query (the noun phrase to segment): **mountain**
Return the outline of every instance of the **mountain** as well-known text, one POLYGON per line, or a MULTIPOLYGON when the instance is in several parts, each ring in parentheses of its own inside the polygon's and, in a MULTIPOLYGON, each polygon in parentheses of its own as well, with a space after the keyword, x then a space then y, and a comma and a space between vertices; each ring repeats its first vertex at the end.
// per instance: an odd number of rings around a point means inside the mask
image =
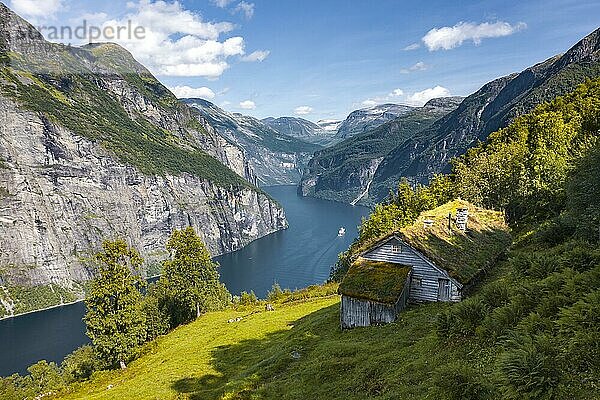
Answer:
POLYGON ((336 138, 343 140, 361 133, 368 131, 411 111, 415 107, 395 104, 385 104, 358 110, 353 112, 342 122, 337 131, 336 138))
POLYGON ((255 118, 235 113, 230 113, 205 100, 199 99, 187 99, 183 101, 198 111, 219 134, 243 149, 259 182, 264 185, 297 184, 301 177, 301 171, 306 167, 306 160, 310 159, 313 153, 322 147, 302 141, 293 136, 281 133, 255 118))
POLYGON ((282 134, 294 137, 307 142, 317 144, 321 146, 326 146, 331 144, 334 140, 336 130, 331 129, 332 124, 326 124, 326 128, 305 119, 294 117, 285 117, 275 118, 271 117, 262 120, 263 123, 282 134))
POLYGON ((409 111, 399 117, 376 128, 354 136, 339 143, 332 147, 320 151, 315 154, 304 174, 298 191, 304 196, 310 196, 355 204, 360 203, 370 203, 369 190, 374 174, 382 160, 400 142, 407 140, 445 115, 457 108, 463 98, 457 97, 451 97, 430 100, 424 107, 408 107, 409 111))
POLYGON ((406 140, 386 156, 377 169, 374 178, 372 197, 381 200, 387 195, 389 188, 397 185, 398 180, 403 176, 414 182, 426 182, 436 173, 449 170, 449 159, 465 152, 469 148, 487 138, 489 134, 508 125, 518 115, 529 112, 539 104, 551 100, 572 90, 587 79, 600 76, 600 28, 583 39, 562 55, 558 55, 518 73, 497 79, 485 85, 475 93, 465 99, 457 109, 421 132, 417 136, 406 140))
POLYGON ((53 295, 57 302, 82 297, 84 282, 94 274, 89 258, 106 238, 127 237, 143 256, 149 273, 157 273, 157 263, 166 257, 165 241, 174 229, 190 225, 197 229, 213 255, 236 250, 256 239, 287 227, 283 208, 252 184, 255 179, 241 149, 220 136, 197 111, 183 104, 125 50, 115 44, 98 44, 77 48, 47 42, 31 25, 0 3, 0 200, 0 291, 3 304, 17 304, 25 298, 34 299, 31 309, 52 305, 46 296, 53 295))

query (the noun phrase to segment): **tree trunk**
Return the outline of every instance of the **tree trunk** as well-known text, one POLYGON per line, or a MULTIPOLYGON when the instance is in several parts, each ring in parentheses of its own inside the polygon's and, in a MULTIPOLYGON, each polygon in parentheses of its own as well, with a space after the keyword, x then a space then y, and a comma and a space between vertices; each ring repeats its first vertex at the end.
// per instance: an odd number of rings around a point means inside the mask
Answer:
POLYGON ((198 319, 201 315, 199 303, 197 303, 196 306, 197 313, 197 317, 198 319))
POLYGON ((126 363, 122 360, 120 360, 120 366, 122 370, 126 369, 127 368, 126 363))

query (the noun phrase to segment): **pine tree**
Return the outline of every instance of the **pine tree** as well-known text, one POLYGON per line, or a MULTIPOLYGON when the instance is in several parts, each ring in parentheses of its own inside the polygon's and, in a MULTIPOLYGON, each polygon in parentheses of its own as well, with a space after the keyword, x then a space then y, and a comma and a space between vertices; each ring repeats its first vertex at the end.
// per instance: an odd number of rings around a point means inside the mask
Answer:
POLYGON ((97 277, 91 281, 90 290, 85 299, 87 310, 84 320, 87 326, 87 332, 100 359, 111 367, 118 365, 125 369, 127 363, 134 355, 139 345, 145 341, 146 333, 145 318, 141 308, 142 304, 142 296, 139 289, 145 283, 140 276, 133 273, 138 271, 143 261, 138 252, 121 240, 104 242, 102 246, 103 250, 94 256, 98 264, 97 277))

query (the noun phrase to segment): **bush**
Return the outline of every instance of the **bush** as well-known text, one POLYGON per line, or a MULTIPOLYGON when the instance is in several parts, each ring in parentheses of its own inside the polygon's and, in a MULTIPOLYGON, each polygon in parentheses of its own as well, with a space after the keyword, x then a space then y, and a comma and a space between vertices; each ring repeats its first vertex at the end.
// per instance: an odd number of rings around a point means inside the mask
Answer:
POLYGON ((477 297, 467 299, 460 303, 453 305, 452 308, 438 315, 437 325, 438 335, 441 337, 465 337, 474 335, 478 327, 482 322, 488 313, 488 309, 484 303, 477 297))
POLYGON ((142 309, 146 319, 147 336, 145 340, 150 341, 169 332, 170 325, 170 317, 160 306, 159 298, 155 295, 156 289, 155 291, 156 286, 153 284, 149 289, 147 294, 143 300, 142 309))
POLYGON ((91 345, 84 345, 65 357, 65 358, 61 365, 64 379, 69 383, 87 380, 96 371, 101 369, 102 365, 101 361, 97 357, 91 345))
POLYGON ((557 352, 554 345, 547 336, 525 336, 516 334, 508 340, 506 350, 499 356, 498 368, 501 381, 501 386, 508 398, 513 399, 528 399, 532 400, 555 399, 559 380, 559 367, 557 363, 557 352))
POLYGON ((510 302, 510 289, 507 283, 500 281, 496 281, 485 286, 480 292, 479 296, 484 304, 490 309, 494 309, 505 305, 510 302))
POLYGON ((278 283, 276 283, 272 286, 272 290, 268 292, 267 296, 267 300, 270 302, 277 302, 281 300, 285 297, 284 291, 283 291, 278 283))
POLYGON ((243 306, 249 306, 258 304, 259 301, 257 297, 254 292, 255 291, 250 291, 250 293, 248 293, 244 291, 245 292, 242 292, 239 300, 239 304, 243 306))
POLYGON ((493 392, 491 385, 482 380, 481 375, 471 367, 462 361, 454 361, 443 366, 435 370, 433 377, 434 387, 434 398, 446 400, 476 400, 491 399, 493 392))

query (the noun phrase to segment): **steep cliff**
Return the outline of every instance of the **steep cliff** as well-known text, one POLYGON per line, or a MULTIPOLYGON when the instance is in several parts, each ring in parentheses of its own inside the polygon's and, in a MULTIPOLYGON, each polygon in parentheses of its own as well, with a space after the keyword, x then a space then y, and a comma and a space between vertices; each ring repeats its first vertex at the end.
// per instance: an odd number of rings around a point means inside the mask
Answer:
POLYGON ((558 55, 518 73, 497 79, 485 85, 475 93, 465 99, 457 109, 414 137, 401 143, 384 158, 375 175, 374 180, 379 189, 373 195, 381 200, 391 187, 395 186, 402 175, 415 182, 426 182, 436 173, 449 170, 449 161, 454 157, 463 153, 470 147, 487 138, 489 134, 507 125, 518 115, 529 112, 537 105, 569 92, 587 79, 600 76, 600 28, 576 44, 563 55, 558 55))
POLYGON ((297 184, 301 176, 301 172, 306 165, 306 160, 310 158, 315 151, 319 150, 321 146, 305 142, 293 136, 286 135, 272 128, 258 119, 240 114, 227 112, 210 102, 202 99, 185 99, 184 102, 197 110, 220 135, 244 150, 244 153, 256 175, 257 182, 264 185, 297 184))
POLYGON ((407 107, 408 111, 399 117, 374 129, 354 136, 336 145, 316 153, 305 172, 298 191, 305 196, 311 196, 354 204, 371 204, 376 201, 371 195, 374 174, 385 157, 398 143, 409 139, 432 123, 455 109, 463 99, 459 97, 451 97, 432 100, 422 107, 407 107))
POLYGON ((56 294, 54 303, 81 297, 83 283, 92 276, 89 259, 104 238, 125 237, 142 252, 149 272, 156 272, 156 263, 165 257, 164 245, 171 230, 190 225, 198 230, 214 255, 236 250, 254 240, 288 226, 283 209, 267 195, 254 186, 255 177, 240 148, 218 135, 196 111, 181 103, 123 48, 110 44, 74 48, 46 42, 31 26, 0 3, 0 206, 0 315, 48 305, 47 298, 25 304, 24 298, 43 292, 43 287, 56 294))

